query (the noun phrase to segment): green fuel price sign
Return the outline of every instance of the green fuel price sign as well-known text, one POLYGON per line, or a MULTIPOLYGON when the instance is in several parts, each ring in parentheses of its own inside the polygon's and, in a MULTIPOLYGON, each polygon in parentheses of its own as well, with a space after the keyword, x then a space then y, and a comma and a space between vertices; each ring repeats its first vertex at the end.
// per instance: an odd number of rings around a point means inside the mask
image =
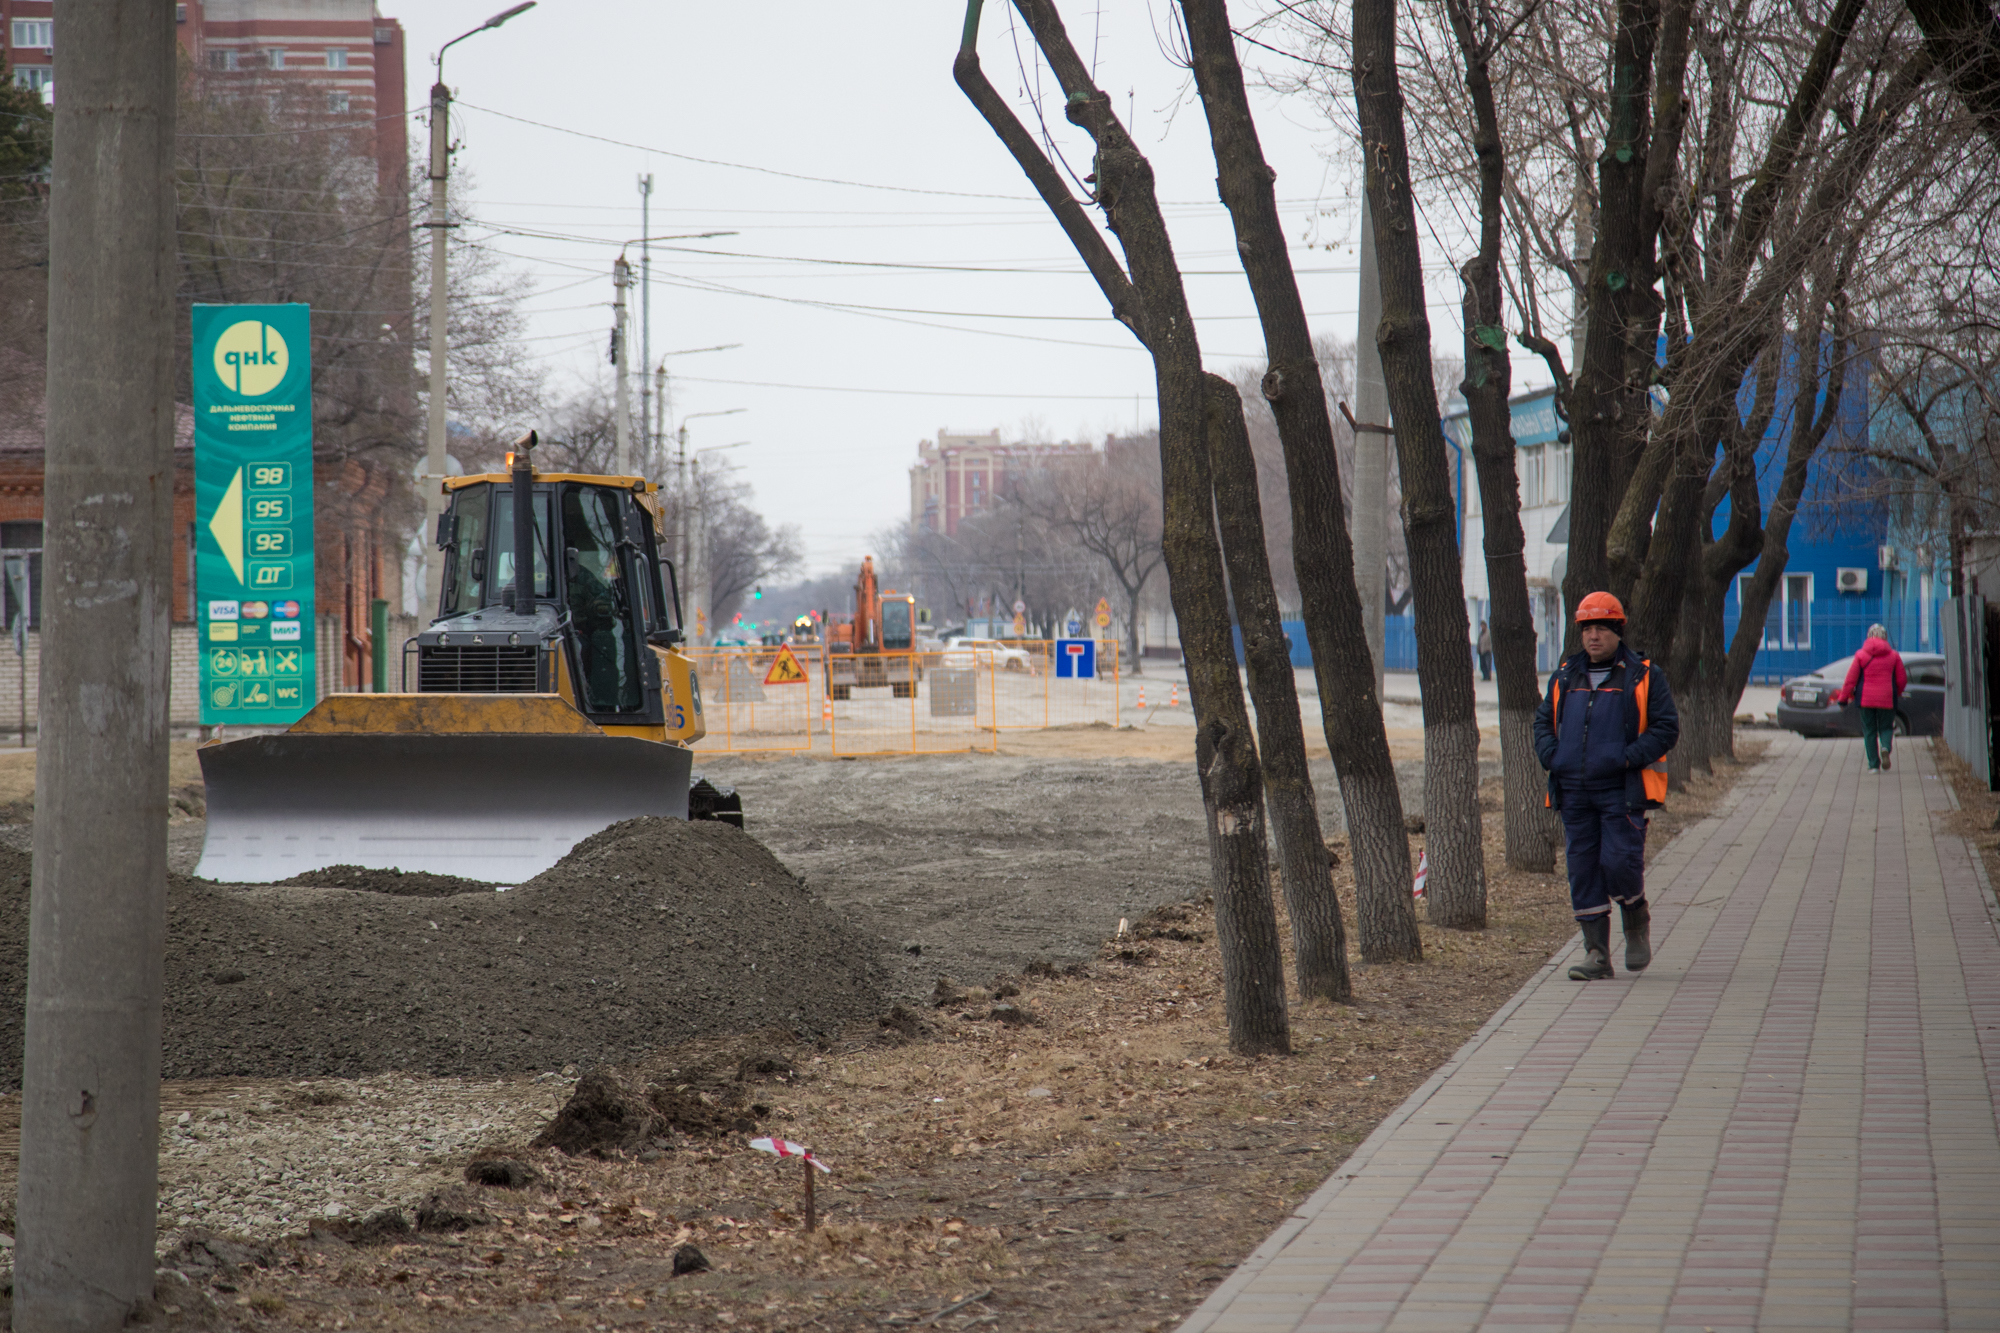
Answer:
POLYGON ((200 632, 201 719, 204 723, 291 724, 314 705, 314 548, 309 306, 283 305, 194 305, 192 312, 192 393, 195 416, 196 606, 200 632))

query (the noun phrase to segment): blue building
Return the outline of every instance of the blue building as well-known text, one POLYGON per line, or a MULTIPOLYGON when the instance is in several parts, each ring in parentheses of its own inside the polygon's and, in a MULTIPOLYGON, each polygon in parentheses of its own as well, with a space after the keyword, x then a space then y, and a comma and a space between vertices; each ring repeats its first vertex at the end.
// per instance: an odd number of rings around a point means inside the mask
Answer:
MULTIPOLYGON (((1837 421, 1815 456, 1789 537, 1787 565, 1766 617, 1763 641, 1752 669, 1752 681, 1775 681, 1816 668, 1855 651, 1872 623, 1887 624, 1893 642, 1904 651, 1935 651, 1940 561, 1886 497, 1881 472, 1859 455, 1870 429, 1866 365, 1849 371, 1837 421)), ((1538 638, 1537 668, 1550 671, 1559 659, 1564 631, 1561 583, 1566 574, 1572 453, 1550 387, 1511 399, 1530 603, 1538 638)), ((1483 522, 1476 485, 1463 489, 1461 526, 1465 593, 1474 634, 1491 603, 1483 555, 1483 522)), ((1800 404, 1788 386, 1780 386, 1777 409, 1756 454, 1760 494, 1767 507, 1777 491, 1800 404)), ((1444 418, 1445 431, 1462 456, 1470 455, 1470 424, 1463 411, 1444 418)), ((1755 563, 1732 586, 1725 604, 1725 627, 1732 636, 1740 619, 1742 595, 1755 563)), ((1750 412, 1755 382, 1745 382, 1739 410, 1750 412)), ((1726 500, 1714 519, 1717 536, 1725 529, 1730 512, 1726 500)), ((1414 640, 1391 625, 1390 643, 1414 640)))

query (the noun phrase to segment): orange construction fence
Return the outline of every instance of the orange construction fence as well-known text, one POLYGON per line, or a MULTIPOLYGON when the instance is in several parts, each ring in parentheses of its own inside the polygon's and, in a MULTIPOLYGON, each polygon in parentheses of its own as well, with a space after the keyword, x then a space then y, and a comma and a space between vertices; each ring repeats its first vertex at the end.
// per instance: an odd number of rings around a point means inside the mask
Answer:
POLYGON ((789 649, 795 667, 778 665, 782 650, 771 646, 690 649, 700 675, 708 733, 698 749, 735 752, 822 751, 844 755, 993 751, 1000 731, 1120 724, 1120 645, 1111 640, 1010 640, 942 650, 857 655, 830 653, 818 645, 789 649))

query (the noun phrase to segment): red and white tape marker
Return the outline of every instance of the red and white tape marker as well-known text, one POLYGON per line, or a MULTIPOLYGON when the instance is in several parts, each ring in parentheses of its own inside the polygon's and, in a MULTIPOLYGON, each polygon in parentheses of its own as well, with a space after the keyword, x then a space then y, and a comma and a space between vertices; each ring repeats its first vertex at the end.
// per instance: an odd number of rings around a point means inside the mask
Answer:
POLYGON ((1428 873, 1427 862, 1427 850, 1421 851, 1413 887, 1413 897, 1425 897, 1428 873))
POLYGON ((751 1148, 769 1153, 781 1158, 788 1157, 802 1158, 822 1172, 830 1174, 831 1169, 817 1158, 806 1146, 780 1139, 759 1136, 748 1143, 751 1148))

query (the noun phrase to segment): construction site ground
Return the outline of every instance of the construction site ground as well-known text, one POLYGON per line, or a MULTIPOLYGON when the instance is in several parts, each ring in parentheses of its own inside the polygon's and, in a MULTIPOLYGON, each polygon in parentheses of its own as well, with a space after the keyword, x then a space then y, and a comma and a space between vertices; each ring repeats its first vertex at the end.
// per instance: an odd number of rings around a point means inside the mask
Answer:
MULTIPOLYGON (((1187 1314, 1242 1256, 1574 933, 1560 877, 1507 871, 1501 863, 1496 781, 1485 782, 1492 924, 1482 933, 1426 931, 1422 965, 1356 968, 1356 1004, 1295 1006, 1292 1057, 1246 1061, 1228 1055, 1206 883, 1206 851, 1184 708, 1144 726, 1007 734, 998 754, 866 760, 713 756, 699 766, 743 790, 749 829, 858 937, 878 939, 886 1012, 810 1043, 777 1028, 680 1043, 618 1067, 620 1077, 678 1106, 708 1106, 636 1153, 574 1158, 530 1145, 597 1061, 584 1049, 560 1066, 454 1079, 398 1068, 359 1077, 215 1078, 169 1082, 163 1090, 159 1323, 165 1327, 417 1329, 594 1328, 1164 1328, 1187 1314), (835 1169, 819 1179, 819 1230, 802 1231, 799 1167, 747 1149, 744 1124, 810 1146, 835 1169), (496 1157, 524 1164, 540 1179, 520 1189, 465 1184, 468 1163, 496 1157), (675 1255, 691 1243, 713 1269, 674 1277, 675 1255)), ((185 875, 201 846, 191 746, 176 745, 171 863, 185 875)), ((1422 723, 1414 705, 1390 703, 1391 740, 1411 810, 1420 810, 1422 723)), ((1655 825, 1655 849, 1712 805, 1737 770, 1698 780, 1655 825)), ((33 754, 0 754, 0 808, 30 814, 33 754)), ((19 1100, 0 1097, 0 1199, 11 1205, 19 1100)), ((1315 765, 1330 842, 1341 852, 1337 792, 1322 754, 1315 765)), ((583 947, 549 922, 551 952, 583 947)), ((0 838, 25 849, 31 829, 16 821, 0 838)), ((1335 876, 1352 921, 1345 857, 1335 876)))

